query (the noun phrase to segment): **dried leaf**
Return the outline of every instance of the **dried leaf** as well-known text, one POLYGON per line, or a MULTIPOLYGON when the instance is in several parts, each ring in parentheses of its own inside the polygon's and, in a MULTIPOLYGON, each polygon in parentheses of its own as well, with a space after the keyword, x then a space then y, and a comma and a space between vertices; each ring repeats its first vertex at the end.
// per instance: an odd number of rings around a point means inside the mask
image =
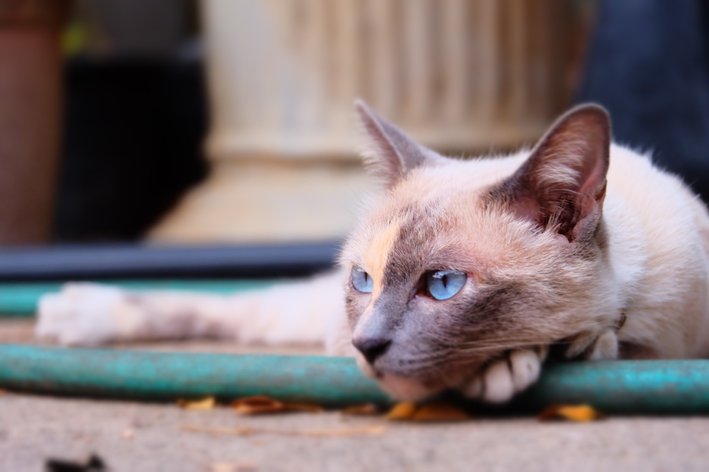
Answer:
POLYGON ((263 396, 253 396, 239 399, 232 402, 231 406, 237 413, 247 415, 268 414, 275 413, 303 411, 310 412, 323 412, 323 408, 315 405, 299 404, 291 404, 283 403, 271 398, 263 396))
POLYGON ((270 397, 262 396, 251 396, 234 400, 231 404, 231 407, 237 410, 241 408, 248 409, 265 409, 267 410, 279 408, 284 404, 270 397))
POLYGON ((225 428, 212 428, 197 426, 189 425, 185 425, 180 428, 184 431, 195 432, 222 435, 227 435, 248 436, 254 434, 254 430, 249 427, 225 428))
POLYGON ((304 404, 293 404, 287 403, 285 405, 286 411, 292 411, 297 412, 295 411, 308 412, 318 413, 326 411, 321 407, 316 405, 304 404))
POLYGON ((386 429, 383 425, 373 425, 364 427, 352 428, 331 429, 319 430, 301 431, 283 432, 279 434, 310 436, 323 437, 336 437, 362 435, 380 435, 384 433, 386 429))
POLYGON ((366 404, 355 405, 344 409, 339 412, 344 415, 361 416, 368 416, 377 415, 381 414, 381 410, 377 405, 370 403, 364 403, 366 404))
POLYGON ((464 410, 457 406, 451 404, 440 402, 434 402, 419 406, 411 419, 414 421, 430 422, 441 421, 461 421, 470 419, 470 417, 464 410))
POLYGON ((392 420, 408 420, 412 419, 416 412, 417 408, 416 404, 411 402, 402 402, 395 405, 389 412, 386 417, 387 419, 392 420))
POLYGON ((214 408, 216 402, 214 397, 207 397, 200 400, 178 400, 178 404, 181 408, 189 410, 210 410, 214 408))
POLYGON ((603 419, 606 417, 589 405, 553 405, 544 410, 538 417, 539 421, 562 420, 566 420, 576 422, 586 422, 603 419))
POLYGON ((418 405, 408 402, 403 402, 394 406, 387 416, 388 420, 403 420, 424 422, 445 421, 460 421, 470 419, 470 416, 462 409, 455 405, 442 402, 434 402, 418 405))
POLYGON ((381 425, 376 425, 354 428, 347 428, 316 430, 285 430, 244 427, 228 428, 212 428, 188 425, 184 425, 181 430, 193 432, 199 432, 211 434, 245 436, 255 434, 270 434, 290 436, 329 437, 336 437, 360 435, 380 435, 385 431, 385 427, 381 425))

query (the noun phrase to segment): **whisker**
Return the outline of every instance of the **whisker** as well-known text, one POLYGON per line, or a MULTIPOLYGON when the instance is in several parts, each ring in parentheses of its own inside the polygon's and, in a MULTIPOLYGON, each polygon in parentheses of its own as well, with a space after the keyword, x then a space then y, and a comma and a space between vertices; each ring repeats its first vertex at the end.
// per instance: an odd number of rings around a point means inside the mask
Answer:
POLYGON ((529 337, 500 337, 477 341, 473 341, 466 343, 450 347, 444 351, 432 356, 423 355, 407 359, 406 362, 408 368, 422 369, 428 369, 437 368, 451 362, 460 361, 460 356, 506 351, 514 349, 527 348, 542 345, 551 346, 568 344, 568 341, 530 342, 529 337))
POLYGON ((526 343, 509 343, 486 346, 473 346, 456 350, 456 354, 470 354, 494 350, 499 350, 503 351, 528 347, 531 347, 542 344, 548 346, 569 344, 566 342, 536 343, 524 342, 526 343))

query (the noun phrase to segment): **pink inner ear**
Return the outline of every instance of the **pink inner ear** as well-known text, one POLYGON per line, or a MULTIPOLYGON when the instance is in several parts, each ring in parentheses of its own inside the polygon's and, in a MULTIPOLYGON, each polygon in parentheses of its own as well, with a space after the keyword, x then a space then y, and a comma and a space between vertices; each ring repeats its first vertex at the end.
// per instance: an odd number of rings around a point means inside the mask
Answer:
POLYGON ((514 206, 515 216, 520 219, 534 222, 540 224, 543 217, 539 203, 532 199, 528 198, 521 198, 516 201, 514 206))
MULTIPOLYGON (((597 158, 593 160, 594 167, 590 172, 585 175, 585 179, 579 189, 579 195, 589 196, 595 200, 597 199, 597 194, 604 186, 604 182, 606 177, 605 170, 606 165, 602 158, 597 158)), ((583 173, 581 177, 584 177, 583 173)))
POLYGON ((542 139, 530 157, 513 178, 517 179, 514 201, 515 216, 534 222, 542 228, 548 224, 558 225, 558 233, 572 241, 588 228, 588 223, 599 221, 605 190, 605 180, 609 162, 610 140, 610 123, 606 112, 597 106, 589 105, 574 109, 561 118, 542 139))

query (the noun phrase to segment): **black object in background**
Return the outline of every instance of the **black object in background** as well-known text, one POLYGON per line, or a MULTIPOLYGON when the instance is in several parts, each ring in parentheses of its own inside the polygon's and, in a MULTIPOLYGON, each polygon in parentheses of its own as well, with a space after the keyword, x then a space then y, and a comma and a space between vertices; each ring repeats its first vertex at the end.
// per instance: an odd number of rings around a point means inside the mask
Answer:
POLYGON ((185 190, 202 179, 206 173, 206 164, 202 156, 202 143, 206 130, 206 103, 201 62, 195 58, 136 58, 116 56, 110 59, 74 58, 67 63, 66 78, 65 125, 55 226, 56 240, 65 242, 136 240, 179 200, 185 190))
POLYGON ((664 0, 598 0, 596 27, 591 39, 587 67, 577 98, 577 102, 597 102, 606 107, 611 113, 615 141, 643 151, 651 151, 659 166, 679 175, 709 203, 709 76, 707 72, 709 36, 709 6, 701 0, 668 1, 664 0))
POLYGON ((278 245, 211 247, 160 247, 129 245, 59 245, 29 248, 10 248, 0 251, 0 281, 103 280, 126 278, 144 279, 157 278, 270 278, 307 276, 333 267, 340 250, 340 242, 278 245))

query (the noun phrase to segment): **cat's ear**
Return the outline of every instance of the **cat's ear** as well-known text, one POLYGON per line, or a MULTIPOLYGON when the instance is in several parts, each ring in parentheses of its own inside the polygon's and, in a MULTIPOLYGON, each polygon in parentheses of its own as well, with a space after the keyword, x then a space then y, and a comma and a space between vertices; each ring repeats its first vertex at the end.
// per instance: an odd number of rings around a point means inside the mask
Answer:
POLYGON ((518 170, 509 182, 513 191, 513 204, 517 215, 533 220, 541 228, 553 227, 560 234, 572 241, 582 235, 594 231, 600 219, 606 188, 606 176, 609 166, 611 131, 610 119, 606 110, 597 105, 588 104, 576 107, 565 114, 556 122, 539 142, 528 159, 518 170))
POLYGON ((361 152, 365 165, 373 174, 384 178, 390 187, 414 168, 424 165, 429 165, 446 159, 433 151, 417 143, 404 132, 372 111, 363 100, 359 99, 355 101, 355 108, 361 125, 363 129, 364 139, 361 152))

